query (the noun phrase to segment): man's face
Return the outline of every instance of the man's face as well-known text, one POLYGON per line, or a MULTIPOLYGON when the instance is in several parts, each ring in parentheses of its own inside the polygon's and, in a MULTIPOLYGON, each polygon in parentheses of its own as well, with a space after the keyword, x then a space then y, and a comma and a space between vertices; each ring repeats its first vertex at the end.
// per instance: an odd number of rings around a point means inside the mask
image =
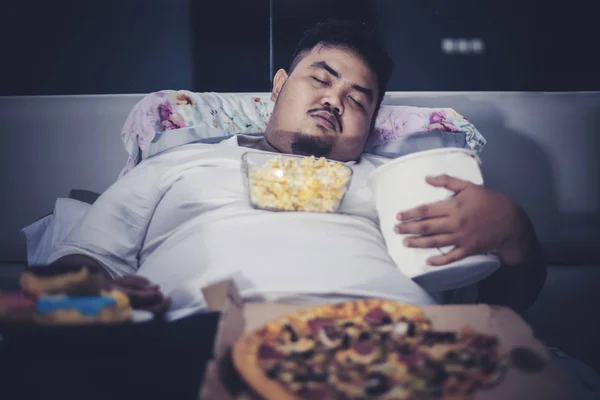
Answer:
POLYGON ((372 119, 377 105, 378 91, 376 75, 358 55, 348 49, 317 45, 300 61, 289 76, 284 70, 279 70, 275 76, 272 98, 276 102, 272 116, 265 133, 265 137, 269 144, 284 153, 321 156, 340 161, 349 161, 356 160, 360 157, 370 131, 372 119))

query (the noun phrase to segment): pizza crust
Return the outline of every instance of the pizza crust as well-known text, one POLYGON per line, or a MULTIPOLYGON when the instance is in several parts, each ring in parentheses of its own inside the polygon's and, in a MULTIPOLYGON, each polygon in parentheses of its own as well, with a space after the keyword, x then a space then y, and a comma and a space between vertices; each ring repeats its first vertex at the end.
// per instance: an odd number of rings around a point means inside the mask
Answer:
POLYGON ((258 364, 257 350, 260 345, 257 336, 251 334, 243 337, 237 340, 232 349, 232 357, 234 366, 249 386, 259 395, 266 400, 301 400, 291 393, 282 385, 266 376, 264 372, 258 364))

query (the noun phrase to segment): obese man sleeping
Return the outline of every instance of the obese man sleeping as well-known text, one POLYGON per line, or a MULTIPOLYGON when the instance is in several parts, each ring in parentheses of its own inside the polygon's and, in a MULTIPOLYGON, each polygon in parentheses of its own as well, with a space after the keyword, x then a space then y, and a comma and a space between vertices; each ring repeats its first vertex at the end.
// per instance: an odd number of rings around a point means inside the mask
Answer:
MULTIPOLYGON (((415 304, 433 304, 443 301, 443 293, 436 293, 403 275, 388 254, 366 178, 383 161, 362 153, 380 107, 392 69, 392 61, 365 24, 330 20, 308 29, 303 36, 288 71, 280 70, 274 75, 272 94, 274 109, 263 137, 236 136, 217 144, 193 144, 177 147, 144 161, 105 191, 71 233, 54 248, 49 262, 57 267, 86 265, 103 270, 115 286, 128 293, 134 307, 159 313, 170 310, 203 308, 204 302, 200 288, 223 279, 233 278, 246 300, 293 301, 306 304, 363 297, 382 297, 415 304), (248 203, 240 171, 241 155, 249 149, 265 152, 317 156, 345 163, 353 169, 352 183, 339 213, 272 212, 255 209, 248 203)), ((502 265, 495 273, 477 284, 477 297, 462 300, 503 304, 520 311, 533 303, 542 288, 547 271, 532 223, 520 207, 507 197, 469 182, 444 175, 426 178, 428 184, 455 192, 450 199, 398 212, 395 233, 411 235, 406 246, 417 248, 455 247, 450 253, 429 258, 430 265, 441 266, 473 255, 491 252, 497 255, 502 265)))

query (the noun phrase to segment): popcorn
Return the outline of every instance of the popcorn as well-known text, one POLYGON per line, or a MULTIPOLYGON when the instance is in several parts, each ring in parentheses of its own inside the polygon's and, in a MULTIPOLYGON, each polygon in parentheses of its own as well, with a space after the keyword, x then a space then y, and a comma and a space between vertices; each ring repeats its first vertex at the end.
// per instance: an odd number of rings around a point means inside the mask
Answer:
POLYGON ((342 164, 328 160, 322 157, 317 159, 313 156, 300 158, 294 158, 278 156, 268 160, 263 166, 253 166, 248 169, 248 182, 251 202, 257 207, 265 209, 272 209, 288 211, 336 212, 346 190, 351 176, 351 170, 342 164))

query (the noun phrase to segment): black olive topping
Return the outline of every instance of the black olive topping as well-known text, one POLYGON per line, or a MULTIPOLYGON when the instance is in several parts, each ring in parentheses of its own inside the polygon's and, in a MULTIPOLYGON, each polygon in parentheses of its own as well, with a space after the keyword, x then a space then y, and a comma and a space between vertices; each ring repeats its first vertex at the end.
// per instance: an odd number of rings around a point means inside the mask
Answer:
POLYGON ((412 349, 410 345, 401 345, 398 350, 400 354, 404 355, 408 355, 412 353, 412 349))
POLYGON ((456 339, 456 334, 453 332, 439 332, 431 331, 424 333, 424 341, 428 344, 433 345, 431 344, 444 343, 453 343, 456 339))
POLYGON ((347 349, 349 348, 351 343, 351 339, 349 335, 347 334, 346 333, 343 337, 341 347, 343 349, 347 349))
POLYGON ((489 375, 490 374, 496 370, 496 365, 490 360, 488 356, 485 356, 481 361, 481 370, 485 375, 489 375))
POLYGON ((414 323, 412 322, 408 322, 407 335, 407 336, 412 337, 414 336, 416 332, 416 328, 414 323))
POLYGON ((472 357, 468 357, 467 359, 463 361, 462 365, 467 368, 472 368, 476 366, 476 360, 472 357))
POLYGON ((303 359, 308 359, 314 356, 315 352, 314 349, 312 349, 299 353, 297 353, 298 356, 303 359))
MULTIPOLYGON (((439 387, 435 387, 433 388, 429 388, 427 391, 427 393, 430 397, 435 398, 441 398, 444 396, 441 388, 439 387)), ((452 390, 448 390, 448 394, 452 394, 452 390)))
POLYGON ((440 385, 445 382, 448 377, 448 375, 444 367, 438 364, 435 368, 435 373, 432 382, 435 385, 440 385))
POLYGON ((281 371, 281 367, 279 365, 275 365, 267 371, 266 375, 270 378, 272 379, 276 379, 281 371))
POLYGON ((287 331, 290 335, 290 339, 292 342, 296 342, 298 340, 298 336, 297 334, 289 324, 286 324, 284 327, 284 331, 287 331))
POLYGON ((332 340, 338 339, 341 335, 341 332, 337 330, 334 326, 325 326, 323 329, 324 332, 327 337, 332 340))
POLYGON ((318 382, 326 382, 328 377, 324 374, 317 374, 315 373, 311 370, 310 370, 303 374, 295 374, 293 380, 296 382, 311 382, 309 381, 318 382))
POLYGON ((457 353, 454 351, 449 351, 446 355, 446 360, 449 362, 459 362, 459 358, 457 353))
POLYGON ((390 385, 387 377, 382 374, 378 373, 373 373, 368 376, 366 381, 365 390, 367 394, 373 396, 377 396, 386 393, 390 389, 390 385))

